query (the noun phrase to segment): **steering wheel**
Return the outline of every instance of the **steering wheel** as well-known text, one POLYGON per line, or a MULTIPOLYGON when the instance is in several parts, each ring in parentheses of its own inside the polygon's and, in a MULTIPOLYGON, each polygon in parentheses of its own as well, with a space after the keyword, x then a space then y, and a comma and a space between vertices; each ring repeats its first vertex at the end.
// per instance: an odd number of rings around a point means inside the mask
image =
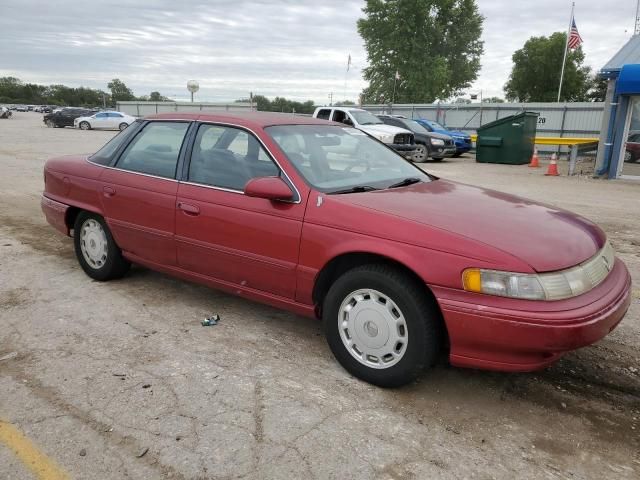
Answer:
POLYGON ((348 172, 353 172, 354 169, 359 166, 362 165, 366 168, 365 169, 363 173, 368 172, 371 168, 371 166, 369 162, 365 160, 362 160, 348 167, 343 171, 348 172))

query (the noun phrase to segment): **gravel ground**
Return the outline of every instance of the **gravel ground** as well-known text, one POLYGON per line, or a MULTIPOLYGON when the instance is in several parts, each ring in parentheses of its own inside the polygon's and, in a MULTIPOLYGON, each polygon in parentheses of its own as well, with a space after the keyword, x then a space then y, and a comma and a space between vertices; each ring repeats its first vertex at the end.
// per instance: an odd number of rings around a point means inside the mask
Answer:
MULTIPOLYGON (((53 155, 94 151, 114 133, 45 128, 36 113, 16 113, 12 120, 0 120, 0 338, 0 421, 11 422, 74 479, 135 479, 328 478, 345 479, 503 478, 634 479, 640 478, 640 290, 634 286, 632 307, 618 329, 599 343, 570 354, 549 369, 532 374, 503 374, 453 368, 443 362, 414 384, 398 390, 381 390, 350 377, 333 359, 317 322, 135 267, 123 280, 106 283, 91 282, 76 263, 71 240, 58 234, 45 223, 39 207, 43 162, 53 155), (202 328, 199 321, 210 313, 220 313, 222 320, 216 327, 202 328)), ((438 176, 518 194, 573 210, 601 224, 640 286, 640 183, 596 180, 586 177, 544 177, 544 169, 476 163, 468 156, 423 166, 438 176)), ((23 464, 0 441, 0 478, 33 479, 23 464)))

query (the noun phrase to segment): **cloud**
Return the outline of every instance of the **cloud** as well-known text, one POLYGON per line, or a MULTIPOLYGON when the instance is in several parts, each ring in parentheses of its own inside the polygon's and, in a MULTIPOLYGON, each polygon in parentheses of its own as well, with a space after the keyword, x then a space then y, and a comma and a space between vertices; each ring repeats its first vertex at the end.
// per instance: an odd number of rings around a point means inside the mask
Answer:
MULTIPOLYGON (((366 64, 366 53, 355 27, 364 2, 357 0, 283 0, 276 2, 264 0, 193 0, 181 2, 167 0, 91 2, 36 0, 0 3, 0 75, 13 75, 30 82, 80 85, 105 89, 109 80, 118 76, 140 96, 156 89, 168 96, 187 99, 186 81, 193 78, 199 81, 201 89, 197 96, 200 100, 227 101, 248 96, 250 91, 272 97, 278 95, 301 100, 311 99, 324 104, 332 91, 335 99, 355 99, 366 83, 361 76, 361 70, 366 64), (345 74, 348 54, 352 57, 352 68, 345 74)), ((480 11, 486 16, 484 34, 485 48, 480 75, 472 90, 482 89, 485 96, 501 95, 511 67, 511 55, 529 37, 566 29, 570 7, 559 9, 556 0, 526 2, 479 0, 480 11)), ((636 3, 629 0, 616 11, 595 0, 582 0, 576 13, 577 24, 584 41, 587 63, 597 69, 611 57, 630 35, 624 29, 632 30, 636 3)))

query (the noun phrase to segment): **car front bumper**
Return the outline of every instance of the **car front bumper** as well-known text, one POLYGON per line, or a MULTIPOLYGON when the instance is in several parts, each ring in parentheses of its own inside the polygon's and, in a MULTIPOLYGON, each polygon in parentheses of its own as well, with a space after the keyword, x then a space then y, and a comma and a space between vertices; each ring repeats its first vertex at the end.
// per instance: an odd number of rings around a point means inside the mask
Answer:
POLYGON ((467 139, 454 139, 456 149, 456 153, 465 153, 471 150, 472 146, 471 139, 465 140, 467 139))
POLYGON ((414 144, 388 144, 388 146, 395 150, 401 155, 406 158, 412 158, 418 145, 414 144))
POLYGON ((565 300, 548 302, 511 299, 490 296, 439 287, 431 287, 441 307, 450 339, 450 363, 456 366, 503 371, 521 372, 538 370, 552 364, 565 353, 596 342, 613 330, 623 318, 631 303, 631 278, 623 262, 617 258, 614 267, 604 282, 587 293, 565 300))
POLYGON ((456 152, 456 147, 438 147, 431 145, 430 157, 438 159, 452 157, 456 152))

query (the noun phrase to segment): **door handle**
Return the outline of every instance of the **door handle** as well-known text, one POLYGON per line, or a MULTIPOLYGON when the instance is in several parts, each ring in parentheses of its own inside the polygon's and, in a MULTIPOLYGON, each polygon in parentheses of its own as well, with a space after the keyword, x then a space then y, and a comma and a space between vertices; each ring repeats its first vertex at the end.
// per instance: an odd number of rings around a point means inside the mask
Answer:
POLYGON ((115 188, 108 186, 104 186, 103 189, 103 193, 105 197, 113 197, 116 193, 116 192, 115 188))
POLYGON ((185 214, 195 216, 199 215, 200 211, 199 207, 189 204, 182 202, 178 202, 177 207, 185 213, 185 214))

